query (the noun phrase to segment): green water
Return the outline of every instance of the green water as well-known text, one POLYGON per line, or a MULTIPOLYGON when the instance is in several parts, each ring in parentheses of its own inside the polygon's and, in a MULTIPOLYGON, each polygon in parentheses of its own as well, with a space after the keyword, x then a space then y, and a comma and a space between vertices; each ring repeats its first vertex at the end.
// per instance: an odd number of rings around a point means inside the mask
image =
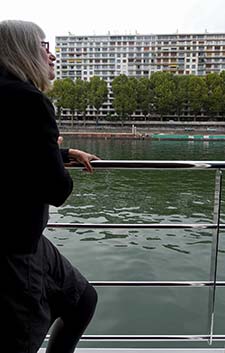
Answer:
MULTIPOLYGON (((51 208, 51 221, 82 223, 170 223, 203 223, 212 222, 215 171, 156 171, 136 171, 127 170, 97 171, 92 175, 76 170, 70 170, 75 184, 73 192, 62 208, 51 208)), ((84 275, 91 281, 102 280, 149 280, 154 281, 169 280, 209 281, 211 242, 211 231, 190 229, 182 230, 120 230, 77 230, 49 229, 46 234, 84 275)), ((85 334, 93 334, 207 334, 208 312, 208 288, 150 288, 98 287, 99 301, 96 314, 85 334)), ((76 139, 68 136, 64 141, 64 146, 74 147, 94 153, 103 159, 160 160, 225 160, 225 142, 152 141, 144 140, 76 139)), ((215 334, 225 334, 225 288, 217 288, 215 334)), ((218 266, 218 280, 225 280, 225 231, 220 234, 218 266)), ((142 347, 160 347, 164 344, 150 342, 135 344, 142 347)), ((225 194, 223 191, 222 202, 222 222, 225 223, 225 194)), ((172 347, 184 346, 184 343, 172 343, 163 345, 172 347)), ((100 343, 81 343, 81 346, 100 346, 100 343)), ((225 344, 219 343, 214 347, 221 347, 225 344)), ((110 343, 102 343, 103 346, 110 346, 110 343)), ((127 347, 135 345, 127 343, 127 347)), ((207 347, 207 343, 200 346, 207 347)), ((199 343, 194 345, 200 347, 199 343)))

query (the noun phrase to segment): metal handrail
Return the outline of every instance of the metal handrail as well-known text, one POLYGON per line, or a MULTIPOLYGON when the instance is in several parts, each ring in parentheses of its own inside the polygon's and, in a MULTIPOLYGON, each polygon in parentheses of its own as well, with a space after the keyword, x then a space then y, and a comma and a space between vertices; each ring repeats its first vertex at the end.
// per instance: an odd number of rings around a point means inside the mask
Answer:
MULTIPOLYGON (((96 169, 139 169, 137 170, 144 169, 218 169, 225 170, 225 161, 195 161, 191 160, 189 161, 181 160, 183 161, 163 160, 106 160, 95 160, 91 161, 91 165, 96 169)), ((83 164, 78 164, 72 168, 83 168, 83 164)))
MULTIPOLYGON (((80 223, 60 223, 49 222, 48 225, 49 228, 72 228, 70 229, 78 228, 93 229, 91 228, 100 229, 98 228, 105 229, 148 229, 152 228, 165 229, 183 229, 188 228, 188 229, 192 228, 199 229, 213 229, 217 228, 217 224, 215 223, 200 223, 196 224, 182 223, 183 224, 175 223, 158 223, 136 224, 132 224, 128 223, 116 224, 107 223, 103 224, 95 223, 88 223, 84 224, 80 223)), ((220 229, 225 229, 225 224, 220 224, 220 229)))
MULTIPOLYGON (((140 170, 165 169, 183 169, 206 170, 216 170, 216 178, 214 204, 214 216, 213 223, 197 223, 193 224, 183 223, 167 223, 129 224, 95 224, 91 223, 87 224, 75 223, 48 223, 48 228, 73 228, 99 229, 97 228, 114 229, 155 228, 168 229, 172 228, 179 229, 189 228, 202 229, 213 229, 213 236, 211 258, 211 270, 210 281, 90 281, 95 286, 138 286, 169 287, 209 287, 210 292, 209 301, 209 335, 84 335, 81 340, 98 341, 187 341, 207 341, 210 345, 213 341, 225 341, 225 335, 213 335, 215 303, 215 297, 216 287, 225 287, 225 281, 217 281, 217 261, 218 253, 219 233, 220 229, 225 229, 225 224, 220 224, 220 211, 222 183, 222 171, 225 170, 225 162, 221 161, 149 161, 145 160, 141 161, 117 160, 98 160, 90 162, 95 169, 136 169, 140 170)), ((83 168, 83 165, 78 164, 72 168, 83 168)))
MULTIPOLYGON (((204 342, 204 341, 208 342, 210 338, 210 335, 83 335, 81 339, 83 341, 107 341, 120 342, 124 341, 141 342, 158 341, 160 342, 167 341, 165 342, 172 341, 182 342, 186 341, 193 342, 193 341, 204 342)), ((213 335, 213 340, 216 342, 221 342, 225 341, 225 335, 213 335)), ((46 334, 46 341, 49 339, 50 335, 49 333, 47 336, 46 334)))
MULTIPOLYGON (((120 341, 118 342, 125 341, 134 341, 138 342, 157 341, 163 342, 161 341, 182 341, 180 342, 187 341, 204 341, 208 342, 210 339, 210 335, 84 335, 81 340, 92 341, 120 341)), ((213 335, 213 340, 218 342, 219 341, 225 341, 225 335, 213 335)))
MULTIPOLYGON (((209 287, 213 286, 213 282, 211 281, 89 281, 95 286, 124 286, 129 287, 134 286, 139 287, 137 286, 148 287, 148 286, 155 287, 209 287)), ((217 281, 216 283, 217 287, 225 287, 225 281, 217 281)))

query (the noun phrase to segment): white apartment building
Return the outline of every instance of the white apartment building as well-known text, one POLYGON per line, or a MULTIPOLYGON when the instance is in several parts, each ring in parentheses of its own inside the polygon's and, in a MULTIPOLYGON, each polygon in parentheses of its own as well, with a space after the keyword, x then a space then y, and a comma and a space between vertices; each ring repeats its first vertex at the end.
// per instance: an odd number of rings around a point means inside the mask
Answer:
MULTIPOLYGON (((191 74, 202 76, 212 72, 220 72, 225 69, 225 33, 207 33, 177 34, 143 35, 138 34, 132 35, 89 35, 80 36, 72 35, 56 37, 56 78, 61 79, 69 77, 73 79, 79 78, 83 80, 88 80, 93 76, 98 76, 106 81, 109 89, 108 101, 101 110, 101 115, 106 116, 113 112, 112 105, 111 82, 117 76, 124 74, 130 77, 149 77, 153 72, 160 71, 169 72, 180 75, 187 75, 191 74)), ((87 113, 90 117, 93 113, 90 109, 87 113)))

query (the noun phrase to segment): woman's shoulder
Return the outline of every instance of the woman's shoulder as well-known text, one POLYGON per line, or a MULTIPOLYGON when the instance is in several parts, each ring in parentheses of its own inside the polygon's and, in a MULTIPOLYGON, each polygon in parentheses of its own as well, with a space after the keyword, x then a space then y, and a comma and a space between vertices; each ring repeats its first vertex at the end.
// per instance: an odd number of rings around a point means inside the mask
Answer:
POLYGON ((1 95, 4 91, 7 95, 9 92, 12 96, 15 92, 15 94, 20 96, 27 95, 37 97, 42 97, 42 92, 37 88, 35 86, 32 82, 33 81, 26 80, 28 81, 24 81, 17 77, 12 73, 6 70, 3 70, 0 66, 0 89, 1 95))
POLYGON ((27 97, 28 96, 39 97, 43 94, 29 81, 23 81, 11 75, 3 75, 5 76, 0 75, 0 92, 1 96, 7 96, 8 95, 22 98, 23 96, 27 97))
POLYGON ((26 96, 39 98, 42 97, 42 92, 39 90, 30 82, 28 81, 16 80, 14 81, 8 82, 7 88, 5 87, 7 89, 11 91, 11 94, 15 93, 16 94, 20 96, 26 96))
POLYGON ((32 82, 28 81, 15 80, 17 81, 12 81, 5 85, 5 89, 4 90, 5 94, 9 94, 12 100, 13 96, 14 97, 21 102, 25 101, 29 104, 28 105, 37 103, 44 105, 48 109, 52 109, 52 104, 48 97, 41 91, 37 88, 35 86, 32 82))
POLYGON ((54 108, 51 102, 47 96, 41 91, 30 81, 24 81, 12 75, 13 74, 2 75, 0 70, 0 95, 3 106, 7 106, 7 112, 10 104, 13 110, 15 106, 18 112, 20 108, 23 110, 23 114, 31 108, 36 107, 35 110, 37 114, 40 110, 44 112, 48 111, 51 115, 54 114, 54 108))

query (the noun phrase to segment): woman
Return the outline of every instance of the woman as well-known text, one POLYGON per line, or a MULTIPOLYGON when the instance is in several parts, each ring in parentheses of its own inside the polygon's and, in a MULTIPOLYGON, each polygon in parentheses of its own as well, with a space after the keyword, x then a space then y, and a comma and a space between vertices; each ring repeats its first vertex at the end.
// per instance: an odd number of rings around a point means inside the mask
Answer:
MULTIPOLYGON (((2 328, 0 332, 0 341, 5 353, 36 353, 51 326, 51 335, 46 353, 72 353, 93 315, 97 300, 96 291, 87 280, 57 249, 42 233, 48 221, 48 205, 61 206, 73 190, 73 181, 64 166, 58 143, 59 132, 55 120, 54 108, 43 92, 49 87, 49 59, 44 40, 45 36, 41 28, 33 23, 25 21, 0 21, 0 92, 2 132, 9 134, 11 141, 6 147, 2 142, 2 172, 1 195, 3 209, 1 218, 6 230, 1 236, 0 251, 0 309, 2 321, 2 328)), ((77 160, 91 169, 90 160, 96 157, 77 150, 77 160)))

